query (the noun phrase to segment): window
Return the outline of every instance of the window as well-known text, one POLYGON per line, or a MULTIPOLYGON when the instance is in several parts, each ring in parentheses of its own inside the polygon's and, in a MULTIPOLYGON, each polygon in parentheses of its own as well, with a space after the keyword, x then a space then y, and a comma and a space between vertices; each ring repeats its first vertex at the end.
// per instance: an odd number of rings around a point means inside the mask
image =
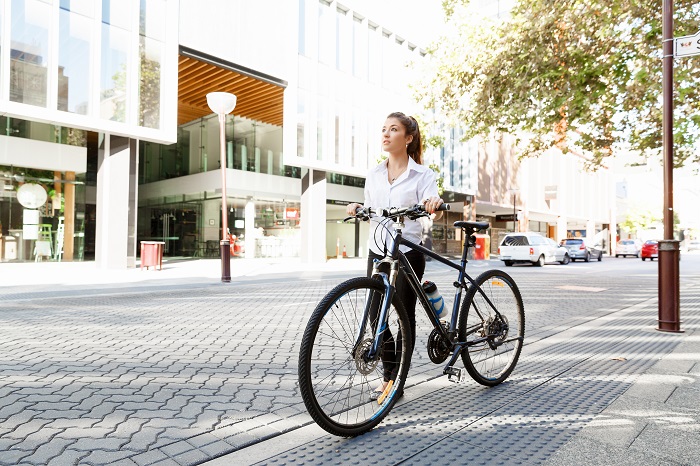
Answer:
POLYGON ((10 100, 35 106, 46 107, 47 101, 49 24, 51 17, 51 5, 43 1, 37 0, 12 0, 11 27, 11 40, 12 46, 10 62, 10 100))
POLYGON ((363 80, 367 79, 367 29, 364 25, 362 19, 357 17, 353 17, 352 30, 352 38, 353 42, 352 47, 352 71, 354 76, 363 80))
POLYGON ((122 122, 127 122, 127 78, 129 74, 128 64, 128 46, 130 41, 129 26, 129 13, 131 2, 122 2, 110 0, 103 0, 101 36, 102 45, 101 56, 100 89, 100 117, 107 119, 122 122))
POLYGON ((335 57, 334 57, 336 37, 335 38, 334 24, 332 14, 328 3, 321 1, 318 6, 318 45, 319 61, 332 66, 335 64, 335 57))
POLYGON ((298 51, 299 55, 306 55, 306 28, 305 13, 306 15, 305 6, 305 0, 299 0, 298 35, 298 51))
POLYGON ((141 0, 140 4, 139 39, 139 125, 150 128, 160 128, 160 117, 161 65, 164 52, 164 43, 165 33, 162 21, 158 20, 166 15, 164 0, 141 0))
POLYGON ((91 66, 91 35, 94 13, 93 3, 89 1, 75 1, 61 0, 59 12, 58 74, 58 110, 85 115, 89 113, 89 95, 91 87, 89 78, 91 66))

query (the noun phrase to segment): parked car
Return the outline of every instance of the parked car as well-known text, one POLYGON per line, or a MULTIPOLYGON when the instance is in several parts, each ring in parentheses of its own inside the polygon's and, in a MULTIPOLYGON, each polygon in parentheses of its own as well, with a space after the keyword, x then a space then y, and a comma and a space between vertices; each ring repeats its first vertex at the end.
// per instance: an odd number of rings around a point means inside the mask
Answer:
POLYGON ((568 238, 562 241, 562 245, 566 248, 571 259, 571 261, 575 261, 577 259, 581 259, 588 263, 592 259, 602 260, 603 250, 601 245, 597 244, 592 246, 586 243, 585 238, 568 238))
POLYGON ((690 251, 700 250, 700 241, 699 239, 689 240, 687 247, 687 250, 690 251))
POLYGON ((499 258, 504 262, 506 266, 511 266, 515 263, 530 263, 536 266, 542 266, 547 262, 558 262, 565 265, 569 263, 570 258, 566 249, 559 246, 552 240, 536 232, 526 232, 522 233, 512 233, 505 236, 502 241, 498 249, 499 258))
POLYGON ((628 240, 622 240, 617 243, 616 254, 616 258, 621 256, 626 257, 629 255, 632 256, 639 257, 640 247, 636 240, 626 239, 628 240))
POLYGON ((658 241, 654 240, 648 240, 642 245, 641 252, 641 258, 643 262, 648 258, 653 261, 654 258, 658 258, 658 241))

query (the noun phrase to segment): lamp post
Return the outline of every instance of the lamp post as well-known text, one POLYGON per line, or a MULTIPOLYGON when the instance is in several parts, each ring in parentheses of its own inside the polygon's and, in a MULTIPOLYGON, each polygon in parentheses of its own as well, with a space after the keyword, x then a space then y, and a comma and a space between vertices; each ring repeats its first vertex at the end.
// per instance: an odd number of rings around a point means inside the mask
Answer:
POLYGON ((516 212, 516 195, 519 191, 519 189, 515 188, 513 188, 508 190, 510 191, 508 192, 512 193, 513 197, 513 214, 514 232, 518 231, 518 229, 516 229, 516 223, 517 219, 516 212))
POLYGON ((230 270, 230 246, 228 230, 228 217, 226 184, 226 153, 225 130, 225 121, 226 115, 232 112, 236 104, 236 96, 232 94, 224 92, 213 92, 206 95, 208 105, 211 110, 218 115, 220 131, 220 164, 222 187, 222 199, 221 203, 222 223, 222 238, 220 242, 221 272, 221 281, 227 283, 231 281, 230 270))

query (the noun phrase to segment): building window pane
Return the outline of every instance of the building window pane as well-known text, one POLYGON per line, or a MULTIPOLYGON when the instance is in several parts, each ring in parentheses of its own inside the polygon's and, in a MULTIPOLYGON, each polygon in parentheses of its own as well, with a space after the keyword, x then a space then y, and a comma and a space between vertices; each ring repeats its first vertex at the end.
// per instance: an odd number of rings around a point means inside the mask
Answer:
POLYGON ((163 0, 141 0, 140 5, 139 28, 139 34, 159 41, 165 41, 165 29, 166 5, 163 0))
POLYGON ((305 129, 306 113, 305 96, 303 92, 299 92, 298 97, 297 105, 298 109, 297 114, 297 157, 305 157, 305 129))
POLYGON ((130 25, 131 1, 115 0, 102 0, 102 22, 113 26, 128 30, 130 29, 130 25))
POLYGON ((360 18, 353 18, 353 30, 352 61, 353 75, 358 78, 365 80, 367 72, 367 29, 360 18))
POLYGON ((100 88, 100 114, 102 118, 122 122, 126 122, 126 86, 128 73, 127 64, 127 49, 129 42, 129 35, 128 31, 102 23, 102 43, 100 88))
POLYGON ((87 115, 88 111, 90 84, 89 76, 90 64, 90 37, 92 21, 92 12, 88 10, 89 16, 85 16, 71 10, 72 3, 66 0, 62 0, 59 12, 58 93, 58 110, 87 115))
POLYGON ((319 61, 332 66, 335 64, 335 59, 334 55, 335 51, 335 36, 333 16, 332 16, 330 7, 323 2, 319 4, 318 17, 319 22, 318 45, 319 61))
POLYGON ((164 45, 162 42, 141 36, 140 39, 140 47, 139 106, 139 124, 145 127, 159 129, 160 123, 161 63, 164 45))
POLYGON ((45 107, 47 103, 47 88, 48 34, 51 15, 51 5, 37 0, 12 0, 12 16, 11 39, 12 43, 10 73, 10 101, 45 107))
POLYGON ((298 32, 298 51, 299 55, 306 55, 306 35, 305 4, 305 0, 299 0, 299 5, 298 32))
POLYGON ((375 84, 379 83, 381 75, 381 33, 371 26, 368 32, 369 36, 367 52, 368 50, 369 66, 369 81, 375 84))

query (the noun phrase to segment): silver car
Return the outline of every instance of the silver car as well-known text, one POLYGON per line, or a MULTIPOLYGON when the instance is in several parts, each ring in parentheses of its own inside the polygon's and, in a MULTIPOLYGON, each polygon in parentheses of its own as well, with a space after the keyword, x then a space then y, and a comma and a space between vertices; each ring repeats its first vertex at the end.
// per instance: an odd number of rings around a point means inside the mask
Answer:
POLYGON ((592 259, 602 260, 603 251, 601 246, 597 244, 594 246, 589 246, 583 238, 568 238, 562 241, 562 245, 566 248, 571 259, 571 261, 575 261, 577 259, 581 259, 588 263, 592 259))

